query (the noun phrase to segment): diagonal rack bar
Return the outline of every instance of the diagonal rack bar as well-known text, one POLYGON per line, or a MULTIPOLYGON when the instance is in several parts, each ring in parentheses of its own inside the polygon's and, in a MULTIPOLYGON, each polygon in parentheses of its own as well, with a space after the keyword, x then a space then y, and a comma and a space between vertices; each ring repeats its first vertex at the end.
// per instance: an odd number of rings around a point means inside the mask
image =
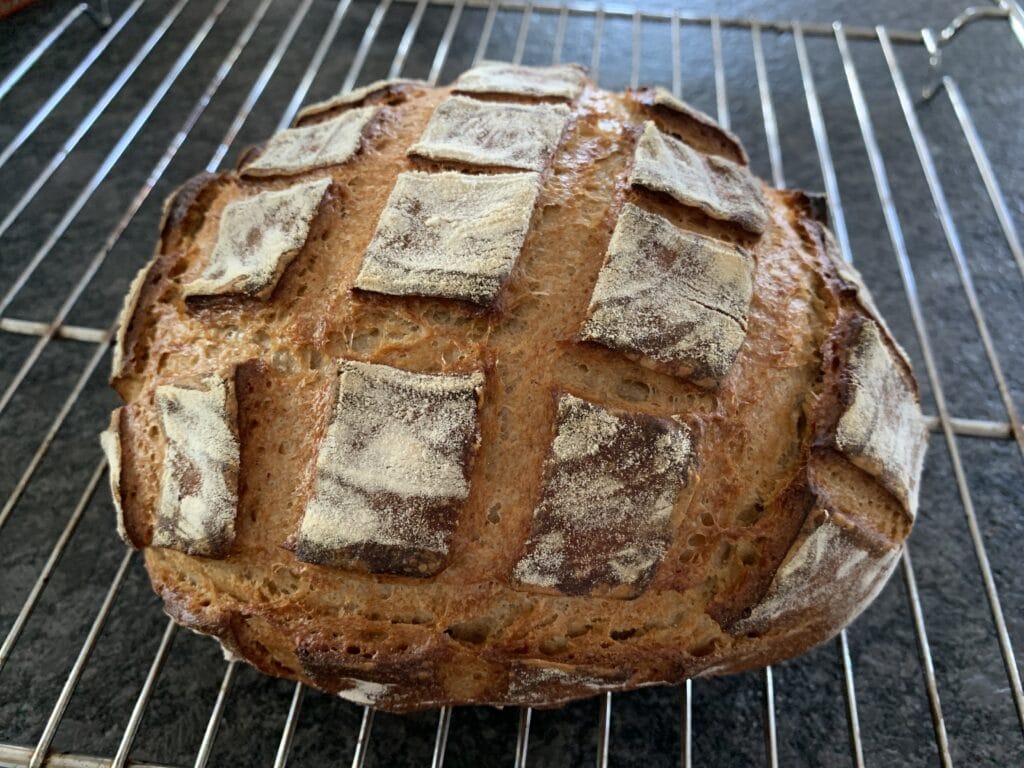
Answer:
POLYGON ((73 7, 53 29, 48 33, 25 56, 0 82, 0 101, 17 84, 24 75, 69 27, 80 16, 88 9, 88 5, 83 2, 73 7))
MULTIPOLYGON (((440 81, 451 57, 463 65, 489 57, 528 63, 538 49, 555 62, 566 60, 564 45, 590 39, 589 62, 594 76, 638 86, 653 62, 644 49, 645 39, 659 34, 671 56, 660 63, 659 78, 677 94, 705 91, 726 126, 739 83, 728 84, 739 35, 749 40, 767 159, 774 184, 785 185, 786 137, 779 123, 791 109, 806 110, 836 237, 845 258, 854 257, 843 202, 866 193, 840 180, 825 124, 831 103, 821 102, 806 39, 833 43, 852 98, 877 198, 882 210, 938 412, 930 426, 944 437, 978 572, 991 616, 990 636, 1006 671, 1006 693, 1024 731, 1024 697, 993 554, 971 490, 978 490, 959 448, 963 438, 1015 442, 1016 455, 1024 459, 1024 434, 1014 395, 1011 361, 998 355, 995 312, 978 294, 971 265, 976 256, 954 222, 932 152, 913 103, 896 54, 897 45, 923 54, 934 33, 700 15, 681 12, 641 12, 632 7, 475 0, 341 0, 322 29, 305 22, 313 0, 303 0, 278 30, 262 22, 274 0, 262 0, 243 20, 217 71, 146 180, 49 321, 15 319, 5 314, 102 182, 119 176, 118 160, 133 141, 149 132, 148 118, 176 84, 194 54, 211 46, 228 0, 222 0, 196 29, 179 34, 175 21, 189 0, 170 1, 137 52, 126 51, 126 30, 144 4, 135 0, 93 44, 86 40, 71 71, 0 152, 0 172, 15 152, 28 153, 42 137, 56 138, 61 147, 0 222, 1 238, 79 145, 157 46, 170 49, 170 68, 126 126, 116 144, 0 302, 0 338, 37 337, 27 355, 11 358, 13 375, 0 395, 0 411, 17 411, 31 374, 51 345, 94 344, 65 399, 42 433, 18 436, 30 455, 0 511, 3 536, 18 537, 21 507, 32 503, 25 492, 48 479, 44 459, 83 399, 94 396, 93 378, 117 329, 72 325, 75 308, 87 300, 98 272, 154 190, 252 41, 276 38, 265 62, 245 70, 244 79, 253 81, 207 166, 219 169, 251 113, 258 108, 286 53, 301 44, 313 54, 286 98, 278 126, 286 127, 315 85, 322 66, 345 47, 352 60, 340 83, 323 84, 332 92, 368 81, 368 71, 440 81), (935 358, 935 349, 882 157, 887 137, 875 129, 869 97, 854 66, 848 40, 872 41, 880 50, 951 258, 948 266, 964 292, 1006 419, 980 420, 950 414, 935 358), (105 67, 113 50, 129 61, 67 138, 53 137, 50 121, 77 93, 76 87, 93 68, 105 67), (789 42, 799 70, 798 98, 774 96, 766 53, 769 34, 789 42), (700 34, 710 56, 708 77, 702 81, 692 66, 693 49, 683 34, 700 34), (542 47, 531 46, 534 35, 545 35, 542 47), (366 24, 351 21, 358 7, 366 24)), ((0 744, 0 765, 127 765, 163 668, 174 651, 175 626, 168 621, 113 758, 54 754, 52 742, 93 654, 134 559, 127 553, 120 561, 80 647, 69 653, 70 670, 33 747, 0 744)), ((930 714, 939 763, 952 765, 958 736, 948 725, 943 705, 956 711, 971 705, 943 690, 914 566, 908 553, 901 564, 908 609, 898 619, 911 626, 924 686, 919 692, 930 714)), ((0 674, 30 622, 44 620, 35 610, 77 537, 85 536, 84 513, 106 469, 99 460, 52 544, 0 649, 0 674)), ((1024 261, 1012 207, 968 106, 970 99, 948 75, 940 81, 957 120, 952 125, 966 143, 1017 270, 1024 277, 1024 261)), ((874 704, 874 691, 853 673, 856 645, 845 631, 836 640, 835 674, 842 692, 851 763, 860 768, 873 747, 859 715, 874 704)), ((766 765, 785 763, 785 733, 794 727, 784 707, 785 676, 767 668, 759 682, 766 765)), ((57 45, 69 44, 85 5, 73 6, 0 81, 0 98, 14 102, 33 68, 45 64, 57 45)), ((193 765, 211 765, 221 727, 235 697, 236 662, 224 664, 215 698, 205 704, 193 765)), ((696 702, 705 703, 700 680, 680 686, 680 712, 665 713, 679 730, 679 765, 692 766, 701 734, 695 727, 696 702)), ((598 766, 615 764, 615 723, 628 716, 619 696, 605 695, 599 700, 595 750, 598 766)), ((530 765, 528 750, 544 749, 535 732, 547 714, 522 708, 513 738, 504 746, 513 765, 530 765)), ((304 687, 293 686, 272 764, 284 767, 302 730, 304 687)), ((460 714, 446 707, 438 713, 431 752, 421 760, 440 767, 455 744, 449 735, 460 714)), ((357 767, 373 757, 374 711, 364 707, 350 760, 357 767)), ((1007 2, 970 15, 1011 29, 1016 6, 1007 2)), ((915 545, 914 564, 934 556, 915 545)))

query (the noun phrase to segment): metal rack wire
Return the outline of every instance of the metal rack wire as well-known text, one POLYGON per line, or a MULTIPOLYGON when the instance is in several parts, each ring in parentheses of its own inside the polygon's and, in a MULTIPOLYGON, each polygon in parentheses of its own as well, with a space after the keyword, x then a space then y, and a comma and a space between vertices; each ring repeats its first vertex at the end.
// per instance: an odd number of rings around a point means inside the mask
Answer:
MULTIPOLYGON (((232 0, 217 0, 184 37, 170 34, 189 11, 189 0, 133 0, 102 30, 82 34, 89 15, 85 3, 72 7, 0 81, 2 102, 76 30, 91 44, 0 151, 0 175, 14 157, 56 149, 46 162, 35 164, 27 187, 9 179, 16 195, 0 222, 0 247, 23 222, 37 197, 58 180, 76 193, 57 221, 32 229, 40 244, 16 252, 18 268, 0 298, 0 340, 23 337, 31 341, 26 353, 5 357, 2 368, 10 373, 0 393, 1 420, 54 344, 68 343, 92 349, 43 431, 9 436, 29 458, 17 467, 0 513, 0 537, 17 535, 12 518, 33 507, 32 489, 53 479, 47 458, 106 356, 116 329, 68 322, 135 219, 153 222, 152 195, 183 148, 211 150, 206 170, 220 169, 254 112, 281 109, 277 127, 286 126, 312 91, 343 30, 356 42, 340 88, 364 82, 369 59, 388 59, 387 76, 421 76, 435 84, 453 67, 496 55, 491 46, 500 20, 513 32, 501 57, 523 62, 533 34, 554 28, 543 44, 553 62, 562 60, 567 39, 577 39, 582 24, 590 30, 590 67, 594 79, 605 80, 602 62, 611 23, 628 22, 628 30, 614 44, 628 50, 628 84, 640 84, 645 35, 667 33, 670 58, 658 76, 679 96, 684 92, 683 33, 708 36, 717 118, 730 125, 727 61, 736 49, 723 44, 723 29, 746 36, 753 63, 768 165, 774 185, 786 186, 779 110, 805 112, 835 232, 845 259, 854 260, 845 202, 871 193, 880 210, 910 317, 906 342, 919 358, 918 370, 935 409, 929 421, 948 456, 970 543, 991 622, 983 631, 995 640, 1005 675, 1000 696, 1010 699, 1016 718, 1007 742, 1024 737, 1024 695, 1012 638, 963 453, 963 440, 1012 441, 1024 460, 1024 434, 1012 377, 993 331, 992 311, 979 295, 970 259, 918 111, 933 108, 914 101, 896 46, 916 50, 938 62, 940 48, 973 20, 990 19, 1024 45, 1024 17, 1013 1, 966 12, 942 32, 902 30, 637 11, 628 8, 486 0, 340 0, 313 30, 307 20, 315 0, 301 0, 277 26, 265 22, 276 0, 249 2, 241 19, 225 20, 232 0), (879 49, 951 261, 945 263, 967 303, 1005 417, 982 419, 954 416, 937 360, 935 334, 921 294, 885 153, 850 41, 868 41, 879 49), (220 62, 114 226, 84 262, 56 311, 45 321, 12 315, 21 295, 104 183, 125 172, 119 163, 137 140, 156 131, 153 118, 200 50, 220 62), (807 39, 830 42, 840 62, 866 156, 873 190, 841 185, 807 39), (172 62, 131 115, 117 125, 118 137, 88 178, 69 178, 63 166, 139 74, 145 61, 174 36, 172 62), (194 132, 251 45, 263 39, 274 42, 213 148, 195 145, 194 132), (53 120, 70 94, 98 68, 118 69, 112 59, 125 62, 67 136, 54 135, 53 120), (800 99, 777 103, 766 61, 765 36, 771 34, 790 47, 798 65, 800 99), (283 108, 263 102, 282 62, 299 45, 312 51, 283 108), (154 6, 147 35, 134 51, 123 32, 154 6), (398 12, 407 19, 399 35, 381 36, 387 19, 398 12), (227 26, 230 42, 210 54, 208 38, 227 26), (420 71, 408 71, 413 53, 421 57, 420 71), (424 33, 426 19, 440 32, 424 33)), ((143 721, 173 647, 177 627, 168 620, 125 724, 116 727, 121 736, 112 757, 53 752, 54 740, 130 573, 140 565, 128 552, 120 560, 83 639, 68 657, 74 659, 46 720, 31 744, 0 743, 0 765, 31 766, 158 765, 130 760, 143 721)), ((35 576, 8 623, 0 649, 0 692, 4 687, 3 672, 30 623, 47 621, 37 610, 74 540, 107 468, 96 448, 88 478, 48 552, 32 561, 35 576)), ((933 99, 946 98, 986 193, 976 204, 991 206, 1007 250, 1024 280, 1024 254, 1011 211, 961 89, 953 77, 943 76, 933 99)), ((901 563, 908 610, 900 619, 911 624, 938 762, 951 767, 956 752, 947 730, 943 699, 914 565, 909 550, 901 563)), ((858 684, 848 632, 842 632, 834 646, 848 736, 848 765, 868 765, 859 709, 874 693, 858 684)), ((227 661, 192 764, 208 765, 240 671, 237 663, 227 661)), ((780 765, 779 681, 770 667, 761 675, 765 763, 780 765)), ((694 764, 696 682, 679 687, 679 765, 694 764)), ((292 689, 273 764, 285 766, 301 721, 305 690, 298 683, 292 689)), ((607 693, 598 705, 596 763, 607 766, 612 743, 615 696, 607 693)), ((541 715, 525 707, 519 714, 514 747, 502 761, 527 766, 532 728, 541 715)), ((362 766, 373 748, 374 710, 364 707, 351 752, 352 766, 362 766)), ((437 768, 445 763, 450 726, 459 713, 445 707, 438 713, 430 763, 437 768)), ((1008 742, 1007 755, 1022 747, 1008 742)), ((59 508, 46 513, 59 521, 59 508)))

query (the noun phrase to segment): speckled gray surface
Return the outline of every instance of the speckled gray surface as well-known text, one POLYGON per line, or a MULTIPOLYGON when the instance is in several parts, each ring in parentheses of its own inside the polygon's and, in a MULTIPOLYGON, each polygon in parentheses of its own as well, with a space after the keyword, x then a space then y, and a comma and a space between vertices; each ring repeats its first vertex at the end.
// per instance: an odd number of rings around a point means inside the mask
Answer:
MULTIPOLYGON (((911 551, 954 763, 999 766, 1024 765, 1024 745, 946 443, 934 434, 911 551)), ((851 46, 884 154, 950 413, 960 418, 1007 419, 936 217, 877 42, 857 42, 851 46)), ((0 676, 0 743, 34 745, 122 557, 102 482, 0 676)), ((2 316, 49 322, 161 154, 255 7, 256 0, 233 0, 142 132, 2 316)), ((935 765, 938 757, 905 581, 899 570, 889 586, 849 631, 865 760, 871 766, 935 765)), ((0 631, 8 631, 100 458, 96 437, 116 399, 105 387, 106 357, 86 386, 0 535, 0 631)), ((1015 403, 1024 407, 1024 287, 944 94, 919 109, 1015 403)), ((136 558, 55 740, 56 749, 108 756, 114 752, 166 623, 136 558)), ((835 44, 828 37, 807 40, 835 158, 855 257, 886 316, 916 362, 929 412, 936 410, 835 44)), ((149 256, 162 197, 206 163, 296 6, 278 0, 142 209, 69 313, 69 323, 97 327, 111 324, 130 276, 149 256)), ((164 39, 0 242, 0 291, 6 293, 213 5, 191 0, 164 39)), ((1024 221, 1024 167, 1019 152, 1024 104, 1024 54, 1004 23, 991 21, 968 29, 948 50, 945 70, 960 82, 1017 223, 1024 221)), ((1014 646, 1024 650, 1024 578, 1019 550, 1024 531, 1021 453, 1011 440, 960 437, 956 441, 1014 646)), ((831 643, 774 669, 779 752, 782 765, 851 766, 838 646, 831 643)), ((203 638, 179 631, 139 732, 132 756, 175 766, 192 764, 225 667, 217 646, 203 638)), ((0 497, 6 499, 94 350, 89 344, 58 339, 48 345, 0 419, 0 497)), ((693 744, 695 765, 746 766, 766 764, 762 675, 757 673, 693 683, 693 744)), ((103 57, 1 172, 0 216, 5 215, 172 3, 148 0, 103 57)), ((271 765, 294 686, 240 668, 210 760, 213 765, 271 765)), ((678 765, 680 697, 675 689, 650 689, 614 697, 609 752, 612 766, 678 765)), ((765 50, 790 186, 822 187, 792 37, 765 31, 765 50)), ((911 27, 944 24, 961 6, 952 0, 860 3, 745 0, 731 5, 727 14, 911 27)), ((83 16, 0 105, 0 146, 6 144, 101 34, 83 16)), ((351 761, 361 708, 307 692, 289 765, 321 766, 351 761)), ((596 759, 598 706, 594 700, 534 715, 528 764, 538 766, 588 765, 596 759)), ((333 3, 315 0, 295 39, 229 155, 273 130, 333 10, 333 3)), ((514 710, 458 709, 452 719, 446 764, 454 766, 511 765, 519 716, 514 710)), ((770 174, 749 32, 723 31, 730 113, 760 175, 770 174)), ((376 717, 366 762, 375 766, 425 765, 433 748, 436 713, 376 717)), ((0 72, 7 72, 73 4, 46 2, 0 23, 0 72)), ((715 111, 709 30, 685 25, 681 36, 683 92, 697 107, 715 111)), ((374 5, 355 0, 308 99, 335 92, 346 74, 374 5)), ((601 84, 616 89, 629 83, 631 21, 607 18, 602 39, 601 84)), ((397 1, 387 13, 358 82, 384 76, 414 6, 397 1)), ((671 83, 668 25, 644 22, 641 81, 671 83)), ((429 7, 402 74, 425 77, 448 15, 447 7, 429 7)), ((441 80, 448 81, 471 61, 485 13, 472 7, 463 14, 441 80)), ((36 341, 31 337, 0 331, 0 387, 6 387, 36 341)), ((534 15, 523 58, 531 64, 548 61, 555 32, 554 16, 534 15)), ((562 58, 590 63, 593 20, 572 16, 562 58)), ((488 57, 510 58, 522 15, 506 10, 497 15, 488 57)), ((928 75, 920 47, 899 46, 900 65, 915 90, 928 75)), ((686 5, 688 12, 712 10, 704 1, 686 5)), ((128 4, 113 0, 115 15, 128 4)))

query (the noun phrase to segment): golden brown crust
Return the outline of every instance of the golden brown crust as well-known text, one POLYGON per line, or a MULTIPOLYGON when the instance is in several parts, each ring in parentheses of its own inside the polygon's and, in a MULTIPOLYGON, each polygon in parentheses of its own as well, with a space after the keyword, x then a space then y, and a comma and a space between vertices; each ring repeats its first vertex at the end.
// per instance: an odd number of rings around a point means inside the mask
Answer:
MULTIPOLYGON (((566 104, 567 128, 538 173, 539 189, 522 245, 486 308, 445 296, 391 295, 353 289, 399 173, 505 175, 499 161, 470 167, 455 158, 428 162, 406 156, 452 89, 391 83, 303 114, 303 125, 370 103, 380 110, 346 163, 285 177, 198 176, 169 200, 157 253, 137 284, 125 313, 113 383, 126 402, 116 417, 120 465, 117 487, 127 540, 144 550, 147 568, 169 614, 269 674, 291 677, 354 701, 397 712, 460 703, 553 705, 582 696, 744 669, 790 657, 838 632, 880 590, 910 531, 923 437, 913 375, 857 276, 842 264, 811 197, 761 186, 746 199, 747 180, 727 191, 741 197, 707 213, 668 195, 630 188, 634 154, 646 120, 703 155, 697 159, 745 180, 746 169, 710 156, 745 162, 739 143, 702 117, 658 102, 645 90, 616 96, 587 83, 577 97, 477 94, 471 98, 502 104, 566 104), (420 575, 337 559, 305 563, 295 555, 296 538, 317 484, 316 470, 336 404, 339 360, 452 379, 483 371, 476 454, 465 454, 466 489, 442 559, 420 575), (649 368, 614 350, 578 340, 619 217, 627 202, 658 216, 670 226, 748 255, 754 267, 738 350, 709 383, 649 368), (600 568, 558 588, 526 584, 513 576, 534 530, 534 514, 557 472, 545 467, 557 434, 554 392, 568 392, 660 439, 685 424, 694 456, 670 461, 666 452, 622 449, 638 462, 635 478, 657 478, 665 493, 638 493, 625 474, 600 470, 592 479, 660 511, 634 527, 658 546, 630 551, 627 525, 586 539, 588 563, 624 551, 628 580, 600 568), (157 387, 234 370, 239 447, 238 502, 233 539, 219 560, 151 545, 167 443, 156 404, 157 387), (184 289, 207 265, 228 203, 328 177, 332 180, 303 243, 267 294, 187 304, 184 289), (876 445, 861 397, 883 377, 882 401, 899 396, 906 423, 894 440, 876 445), (914 452, 915 461, 900 463, 892 448, 914 452)), ((611 420, 598 418, 581 427, 614 444, 611 420)), ((350 458, 359 446, 330 460, 339 473, 365 469, 350 458)), ((438 459, 405 438, 396 441, 428 463, 438 459)), ((446 224, 441 210, 426 217, 434 227, 446 224)), ((469 229, 460 242, 481 248, 469 229)))

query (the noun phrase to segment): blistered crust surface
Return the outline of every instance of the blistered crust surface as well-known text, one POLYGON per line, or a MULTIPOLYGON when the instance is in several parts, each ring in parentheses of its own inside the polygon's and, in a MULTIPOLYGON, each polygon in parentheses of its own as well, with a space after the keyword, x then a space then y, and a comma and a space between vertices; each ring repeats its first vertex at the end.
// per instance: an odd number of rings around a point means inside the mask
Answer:
POLYGON ((633 596, 645 586, 668 547, 672 511, 682 488, 686 483, 693 452, 692 434, 686 425, 671 419, 609 410, 566 393, 559 398, 555 435, 544 468, 544 480, 539 503, 534 512, 533 527, 522 558, 515 564, 514 577, 523 586, 553 589, 570 595, 605 593, 615 596, 633 596))
POLYGON ((851 344, 844 384, 845 407, 836 426, 835 441, 837 448, 855 464, 880 480, 905 506, 911 515, 916 512, 919 480, 928 433, 915 394, 892 351, 883 339, 877 323, 866 319, 860 326, 851 344))
POLYGON ((579 96, 586 81, 585 71, 579 65, 569 64, 541 67, 530 67, 498 62, 484 62, 462 74, 455 83, 454 90, 461 92, 484 94, 490 93, 571 100, 579 96))
POLYGON ((411 172, 400 174, 363 260, 355 287, 386 294, 413 295, 463 300, 487 306, 495 302, 523 246, 540 186, 537 173, 517 173, 490 177, 453 172, 433 173, 411 172))
POLYGON ((412 373, 388 366, 341 361, 333 415, 317 457, 315 487, 299 527, 296 556, 303 561, 362 568, 374 572, 429 576, 441 567, 463 502, 469 494, 470 463, 479 438, 478 400, 483 383, 483 375, 436 375, 412 373))
POLYGON ((212 375, 191 386, 162 385, 156 389, 156 398, 166 443, 161 481, 161 489, 152 541, 153 546, 174 548, 187 553, 214 557, 223 556, 234 537, 234 527, 238 504, 237 485, 239 461, 239 445, 236 426, 233 380, 212 375))
POLYGON ((259 155, 242 169, 242 175, 255 176, 292 175, 346 162, 351 159, 360 148, 364 130, 378 115, 380 108, 371 106, 346 111, 334 118, 310 125, 286 129, 274 135, 259 155))
POLYGON ((264 297, 272 290, 288 261, 306 242, 310 225, 331 182, 329 177, 274 191, 262 192, 227 205, 223 212, 216 245, 203 272, 185 287, 186 297, 199 297, 229 294, 242 294, 264 297))
POLYGON ((748 311, 753 289, 753 260, 744 249, 680 229, 664 218, 628 203, 621 212, 590 301, 587 319, 580 332, 581 338, 642 357, 674 374, 719 382, 728 372, 745 337, 748 311))
POLYGON ((531 105, 499 102, 489 102, 454 95, 438 106, 419 141, 409 148, 409 154, 441 161, 451 161, 480 166, 494 166, 537 171, 543 169, 557 146, 568 121, 569 110, 565 105, 544 103, 531 105))
POLYGON ((682 204, 696 207, 712 218, 731 222, 754 234, 764 233, 768 223, 763 195, 758 182, 746 167, 716 156, 704 156, 681 141, 660 131, 653 121, 647 121, 635 152, 631 184, 657 192, 668 194, 682 204))

